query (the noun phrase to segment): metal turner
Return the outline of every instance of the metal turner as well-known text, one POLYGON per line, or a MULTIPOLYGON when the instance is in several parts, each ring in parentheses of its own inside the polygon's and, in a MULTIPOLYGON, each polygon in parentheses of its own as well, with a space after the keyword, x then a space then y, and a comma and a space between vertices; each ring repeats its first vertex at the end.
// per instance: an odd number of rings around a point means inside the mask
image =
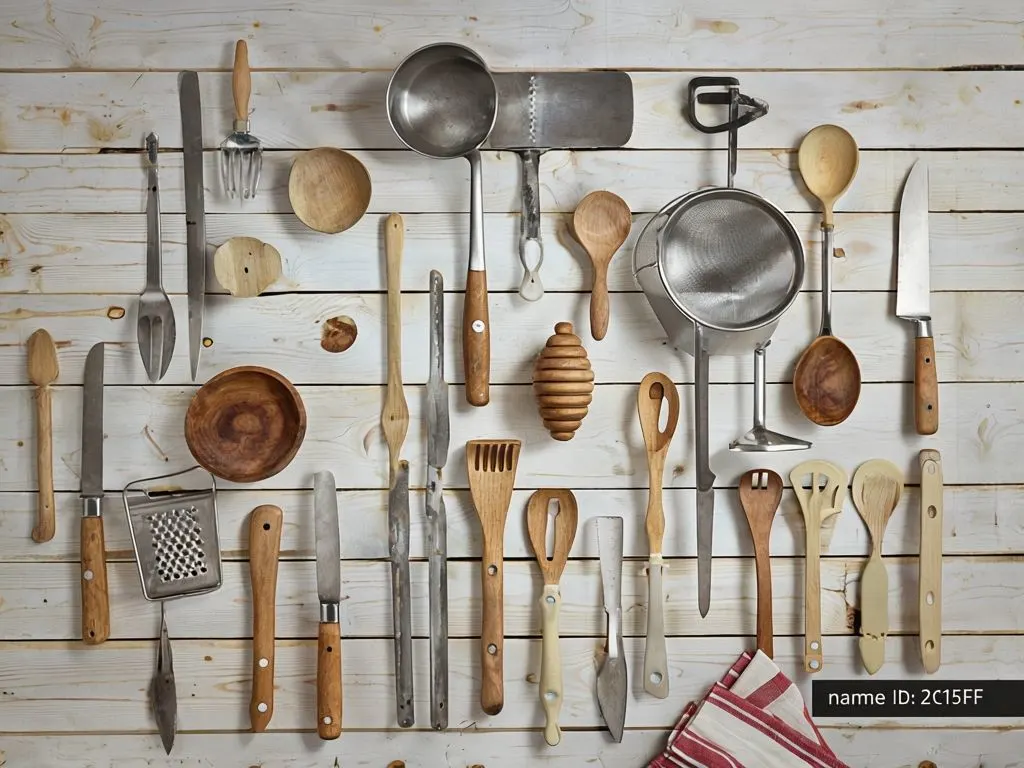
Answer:
POLYGON ((255 197, 261 176, 263 153, 261 141, 250 133, 249 104, 251 93, 251 78, 248 60, 247 43, 239 39, 236 44, 232 81, 232 88, 235 111, 232 133, 221 143, 221 172, 223 188, 229 198, 251 199, 255 197))
POLYGON ((158 136, 151 132, 146 138, 146 146, 148 163, 147 222, 147 281, 144 291, 140 296, 137 315, 137 334, 140 353, 150 381, 156 384, 166 373, 173 354, 176 332, 173 308, 162 286, 162 243, 159 196, 158 159, 158 136))

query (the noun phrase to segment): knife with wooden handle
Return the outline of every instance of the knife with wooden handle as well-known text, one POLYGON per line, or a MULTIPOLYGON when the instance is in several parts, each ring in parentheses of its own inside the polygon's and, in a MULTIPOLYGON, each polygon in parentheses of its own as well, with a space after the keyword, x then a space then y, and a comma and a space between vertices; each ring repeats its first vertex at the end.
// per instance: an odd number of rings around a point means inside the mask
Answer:
POLYGON ((318 633, 317 680, 317 730, 320 739, 331 740, 340 737, 343 711, 340 621, 341 583, 340 568, 340 536, 336 486, 333 474, 327 470, 314 475, 314 501, 316 569, 320 617, 318 633))
POLYGON ((276 590, 278 571, 278 563, 283 523, 282 509, 272 505, 262 505, 251 511, 249 528, 250 572, 253 606, 253 665, 252 689, 249 713, 252 730, 257 733, 265 731, 273 715, 276 590))
POLYGON ((81 483, 82 512, 80 538, 82 613, 82 640, 88 644, 100 644, 109 637, 110 625, 102 504, 104 495, 103 484, 104 342, 99 342, 91 348, 86 361, 83 391, 83 405, 81 483))
POLYGON ((920 628, 919 635, 921 652, 924 668, 929 674, 937 671, 941 662, 941 625, 943 514, 943 478, 940 451, 925 449, 919 455, 921 470, 921 525, 919 563, 919 606, 920 628))

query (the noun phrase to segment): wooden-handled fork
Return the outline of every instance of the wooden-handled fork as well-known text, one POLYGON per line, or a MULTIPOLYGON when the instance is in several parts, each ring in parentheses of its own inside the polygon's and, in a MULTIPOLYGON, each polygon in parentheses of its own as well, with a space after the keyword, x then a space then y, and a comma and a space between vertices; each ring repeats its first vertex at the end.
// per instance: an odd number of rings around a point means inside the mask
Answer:
POLYGON ((766 469, 756 469, 743 474, 739 483, 739 495, 753 539, 756 563, 757 601, 757 648, 765 653, 769 658, 773 657, 773 627, 771 570, 769 546, 771 527, 782 497, 783 481, 777 473, 766 469))

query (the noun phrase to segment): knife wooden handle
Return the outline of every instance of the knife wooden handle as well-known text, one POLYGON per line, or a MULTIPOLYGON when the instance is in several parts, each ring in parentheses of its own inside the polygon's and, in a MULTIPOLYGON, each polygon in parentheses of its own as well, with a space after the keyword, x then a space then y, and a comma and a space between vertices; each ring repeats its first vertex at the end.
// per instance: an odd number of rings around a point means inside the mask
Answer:
POLYGON ((930 674, 938 670, 941 660, 942 541, 943 531, 943 479, 940 453, 935 450, 922 450, 919 456, 921 467, 921 528, 919 562, 919 588, 920 646, 924 668, 930 674))
POLYGON ((915 418, 917 433, 923 435, 931 435, 937 432, 939 424, 939 412, 937 374, 935 360, 934 341, 932 337, 918 337, 915 341, 916 354, 915 371, 915 418))
POLYGON ((338 739, 341 732, 342 705, 341 648, 340 625, 334 622, 319 623, 317 674, 317 729, 319 737, 324 740, 338 739))
POLYGON ((247 42, 239 39, 236 43, 234 63, 232 75, 232 88, 235 111, 235 120, 244 121, 248 119, 251 90, 251 77, 248 59, 247 42))
POLYGON ((482 584, 481 676, 481 706, 485 713, 492 715, 500 713, 503 707, 503 538, 500 533, 492 537, 485 537, 481 564, 482 584))
POLYGON ((82 639, 87 644, 98 644, 107 640, 110 632, 109 605, 105 551, 104 531, 102 517, 81 517, 81 575, 82 597, 82 639))
POLYGON ((889 630, 888 607, 888 580, 885 565, 880 555, 873 554, 863 569, 860 580, 861 594, 861 637, 859 643, 863 663, 869 674, 873 674, 881 668, 885 659, 885 638, 889 630))
POLYGON ((557 585, 546 585, 541 603, 542 619, 542 651, 540 685, 540 698, 545 716, 544 739, 549 746, 555 746, 559 744, 562 735, 557 721, 562 706, 563 692, 562 670, 559 643, 559 617, 561 602, 560 592, 557 585))
POLYGON ((52 394, 49 386, 41 386, 36 389, 37 431, 37 474, 39 494, 37 524, 32 533, 33 540, 39 543, 50 541, 55 534, 55 515, 52 458, 52 394))
POLYGON ((250 514, 249 537, 250 561, 250 576, 253 605, 253 658, 251 699, 249 712, 252 731, 257 732, 265 731, 273 715, 274 699, 274 671, 276 588, 278 572, 278 561, 283 523, 282 509, 272 505, 261 505, 250 514))
POLYGON ((486 272, 470 269, 467 274, 467 284, 464 305, 463 328, 463 357, 466 385, 466 398, 471 406, 486 406, 489 401, 490 345, 490 331, 486 272))
POLYGON ((774 656, 773 639, 774 634, 773 626, 771 562, 765 550, 765 555, 756 557, 756 574, 757 596, 756 621, 756 638, 757 648, 770 658, 774 656))

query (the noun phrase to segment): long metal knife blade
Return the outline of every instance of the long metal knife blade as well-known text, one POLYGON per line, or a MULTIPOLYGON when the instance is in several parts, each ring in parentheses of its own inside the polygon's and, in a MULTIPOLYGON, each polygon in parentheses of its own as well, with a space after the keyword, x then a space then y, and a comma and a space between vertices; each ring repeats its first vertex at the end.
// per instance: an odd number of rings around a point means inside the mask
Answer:
POLYGON ((918 160, 912 168, 904 185, 899 214, 898 260, 896 313, 899 318, 915 321, 930 319, 929 231, 928 227, 929 207, 929 177, 928 168, 924 161, 918 160))
POLYGON ((94 345, 88 353, 84 372, 81 475, 81 498, 103 498, 103 458, 104 372, 105 345, 101 342, 94 345))
POLYGON ((430 466, 440 469, 445 466, 449 450, 450 436, 450 427, 448 397, 448 386, 444 379, 444 315, 443 278, 439 271, 431 270, 430 278, 430 368, 427 386, 427 461, 430 466))
POLYGON ((319 602, 329 604, 339 604, 341 599, 340 556, 340 537, 336 487, 333 473, 326 471, 315 473, 314 480, 314 497, 316 569, 319 602))
POLYGON ((396 679, 396 706, 398 724, 404 728, 414 726, 412 652, 411 647, 411 593, 409 555, 410 514, 409 509, 409 463, 403 460, 399 462, 394 483, 389 492, 389 543, 392 583, 394 648, 396 679))
POLYGON ((202 331, 205 297, 206 273, 206 247, 201 106, 198 76, 195 71, 185 71, 180 74, 179 95, 183 139, 187 253, 187 277, 190 357, 192 381, 196 381, 202 344, 202 331))

